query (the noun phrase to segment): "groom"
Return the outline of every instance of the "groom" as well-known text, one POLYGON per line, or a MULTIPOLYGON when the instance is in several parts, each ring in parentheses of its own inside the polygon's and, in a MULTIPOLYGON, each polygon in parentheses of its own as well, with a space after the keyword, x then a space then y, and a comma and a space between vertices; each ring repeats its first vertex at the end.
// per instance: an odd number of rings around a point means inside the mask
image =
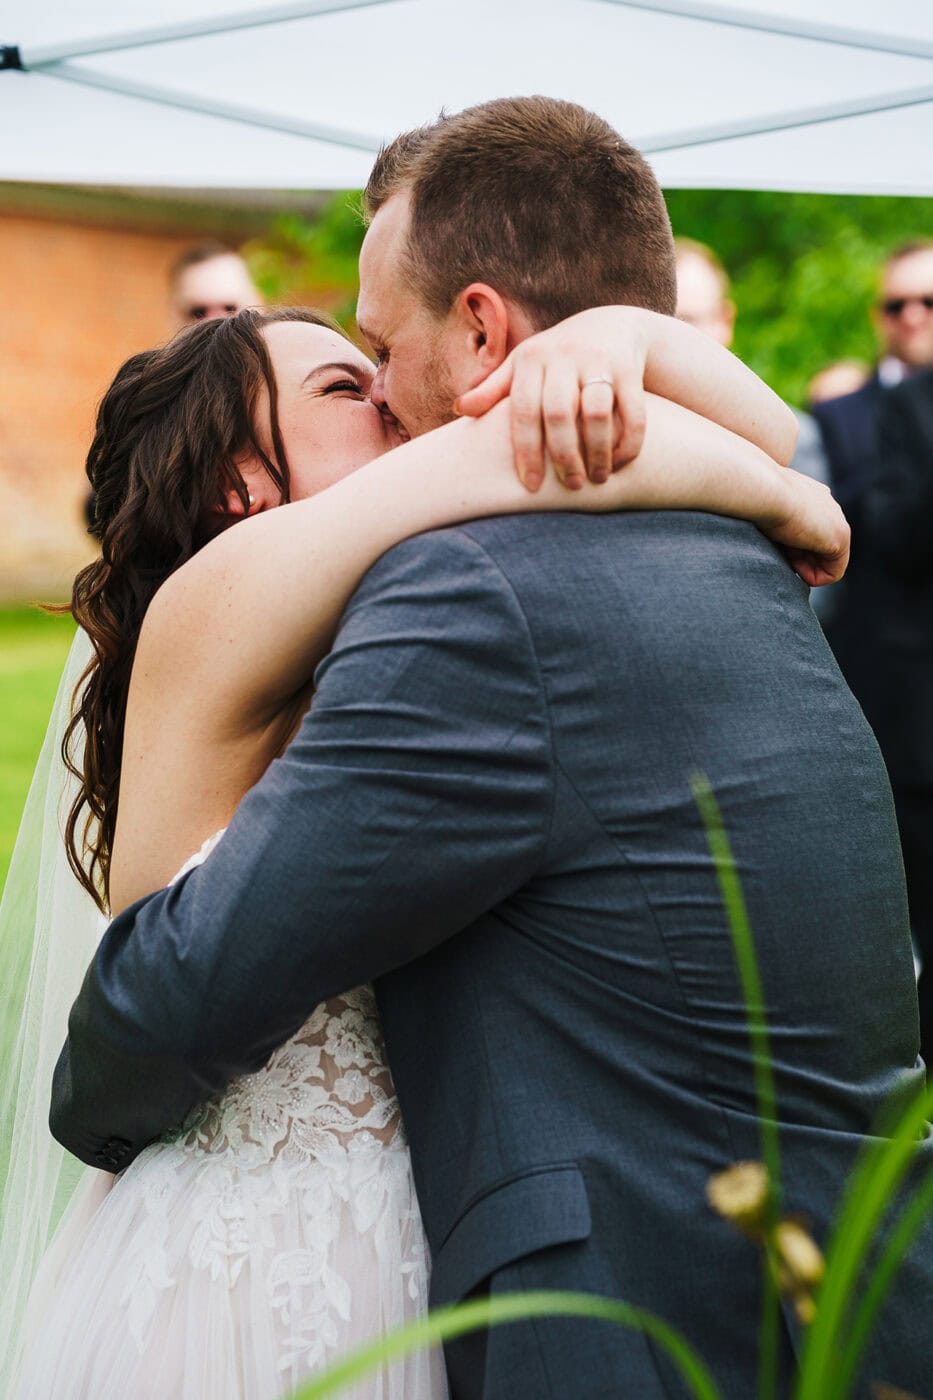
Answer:
MULTIPOLYGON (((433 1261, 433 1303, 530 1287, 604 1293, 659 1314, 693 1342, 729 1400, 747 1400, 756 1390, 759 1264, 754 1249, 704 1204, 708 1176, 760 1150, 744 1005, 719 888, 688 779, 702 770, 716 790, 738 865, 762 971, 776 1076, 786 1211, 805 1213, 823 1238, 846 1175, 886 1099, 920 1085, 916 996, 892 800, 877 748, 823 641, 800 581, 752 526, 698 513, 506 517, 425 535, 391 550, 361 583, 316 679, 315 702, 292 746, 243 801, 217 851, 178 885, 141 901, 116 919, 83 986, 56 1076, 52 1128, 83 1160, 117 1170, 207 1094, 262 1063, 324 997, 375 979, 433 1261)), ((569 104, 531 98, 489 103, 400 138, 378 160, 366 193, 371 222, 361 259, 360 319, 380 358, 376 392, 414 434, 445 420, 454 395, 481 382, 528 333, 590 305, 624 302, 671 313, 676 295, 670 231, 662 196, 645 162, 599 119, 569 104)), ((638 1332, 566 1319, 501 1327, 448 1348, 452 1393, 470 1400, 658 1400, 687 1394, 663 1349, 638 1332)), ((865 1376, 928 1390, 933 1254, 926 1239, 904 1265, 865 1376)), ((779 1339, 784 1392, 800 1333, 788 1307, 779 1339)))

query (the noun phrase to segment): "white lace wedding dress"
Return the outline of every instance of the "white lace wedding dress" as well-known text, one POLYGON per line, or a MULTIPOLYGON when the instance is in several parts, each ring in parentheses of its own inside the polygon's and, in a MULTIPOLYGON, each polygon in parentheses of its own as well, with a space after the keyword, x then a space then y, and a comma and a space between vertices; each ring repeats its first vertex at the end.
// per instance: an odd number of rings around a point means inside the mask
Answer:
MULTIPOLYGON (((41 1267, 30 1304, 15 1400, 275 1400, 349 1350, 427 1311, 428 1260, 404 1132, 389 1072, 373 992, 365 986, 322 1004, 261 1070, 234 1081, 225 1094, 197 1109, 180 1131, 147 1148, 119 1177, 89 1170, 41 1267)), ((359 1400, 444 1400, 447 1392, 441 1355, 422 1352, 401 1360, 341 1393, 359 1400)), ((184 869, 204 858, 218 835, 184 869)))

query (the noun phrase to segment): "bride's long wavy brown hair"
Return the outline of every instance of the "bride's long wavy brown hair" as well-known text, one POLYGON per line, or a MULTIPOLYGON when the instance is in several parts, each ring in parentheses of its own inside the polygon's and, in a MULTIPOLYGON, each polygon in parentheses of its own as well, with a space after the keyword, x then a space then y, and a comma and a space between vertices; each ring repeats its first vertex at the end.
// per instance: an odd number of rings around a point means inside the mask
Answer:
POLYGON ((117 815, 125 716, 131 672, 140 630, 149 602, 164 581, 232 519, 227 504, 231 490, 248 511, 249 495, 237 462, 249 456, 260 460, 286 502, 289 497, 289 467, 278 423, 276 383, 262 329, 275 321, 301 321, 337 329, 329 319, 301 308, 243 310, 233 317, 201 323, 183 331, 165 345, 134 355, 122 365, 100 404, 86 468, 94 493, 94 533, 100 542, 102 556, 76 576, 69 610, 93 643, 94 654, 76 690, 76 706, 63 743, 64 761, 78 782, 78 793, 68 813, 65 832, 67 856, 75 875, 103 911, 107 907, 110 861, 117 815), (253 419, 261 390, 268 391, 271 426, 271 455, 257 441, 253 419))

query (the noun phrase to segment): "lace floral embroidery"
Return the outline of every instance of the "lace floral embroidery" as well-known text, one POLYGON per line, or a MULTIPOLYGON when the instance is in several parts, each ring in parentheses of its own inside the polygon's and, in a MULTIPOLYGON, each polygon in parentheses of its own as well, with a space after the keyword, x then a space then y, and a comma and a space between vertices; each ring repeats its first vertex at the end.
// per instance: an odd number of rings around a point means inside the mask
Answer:
POLYGON ((349 1138, 363 1134, 386 1146, 402 1142, 401 1120, 385 1058, 383 1041, 373 992, 367 986, 318 1006, 298 1033, 272 1055, 263 1069, 234 1081, 223 1096, 199 1107, 185 1125, 180 1142, 205 1152, 234 1154, 237 1165, 254 1167, 282 1155, 302 1160, 319 1154, 329 1160, 336 1146, 347 1151, 349 1138))
POLYGON ((390 1268, 399 1288, 422 1309, 426 1303, 426 1259, 403 1128, 386 1060, 378 1015, 372 988, 364 987, 319 1005, 296 1035, 272 1055, 263 1070, 238 1078, 224 1094, 199 1107, 178 1132, 142 1154, 117 1185, 123 1192, 137 1176, 149 1226, 138 1234, 139 1248, 124 1299, 129 1327, 142 1349, 162 1291, 175 1286, 179 1176, 186 1175, 185 1215, 193 1222, 184 1264, 232 1291, 258 1266, 279 1339, 279 1368, 306 1373, 327 1361, 352 1306, 353 1290, 339 1263, 347 1230, 372 1257, 373 1269, 390 1268))

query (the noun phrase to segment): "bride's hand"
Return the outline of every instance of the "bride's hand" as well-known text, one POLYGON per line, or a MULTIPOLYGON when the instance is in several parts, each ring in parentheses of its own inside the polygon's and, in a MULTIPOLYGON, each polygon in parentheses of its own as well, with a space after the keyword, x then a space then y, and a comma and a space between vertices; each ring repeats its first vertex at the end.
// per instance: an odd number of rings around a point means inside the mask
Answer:
POLYGON ((783 549, 793 569, 811 587, 833 583, 842 577, 848 564, 850 545, 850 528, 840 507, 826 486, 789 468, 782 469, 791 488, 791 508, 784 523, 765 527, 765 533, 783 549))
POLYGON ((645 370, 647 351, 645 312, 637 308, 612 307, 587 310, 523 341, 485 381, 459 398, 455 406, 462 416, 480 417, 506 396, 510 399, 512 441, 516 470, 526 489, 539 490, 549 463, 566 488, 580 489, 588 478, 595 483, 604 483, 613 470, 636 457, 641 450, 645 431, 645 370))
POLYGON ((760 448, 769 457, 784 466, 791 460, 798 431, 795 416, 769 388, 727 350, 707 336, 672 317, 636 307, 606 306, 589 309, 521 343, 484 382, 460 397, 455 406, 462 415, 479 418, 503 398, 510 398, 512 443, 517 473, 527 489, 538 491, 549 461, 564 485, 578 490, 587 478, 596 483, 606 482, 611 472, 639 456, 645 435, 646 391, 687 408, 760 448))

